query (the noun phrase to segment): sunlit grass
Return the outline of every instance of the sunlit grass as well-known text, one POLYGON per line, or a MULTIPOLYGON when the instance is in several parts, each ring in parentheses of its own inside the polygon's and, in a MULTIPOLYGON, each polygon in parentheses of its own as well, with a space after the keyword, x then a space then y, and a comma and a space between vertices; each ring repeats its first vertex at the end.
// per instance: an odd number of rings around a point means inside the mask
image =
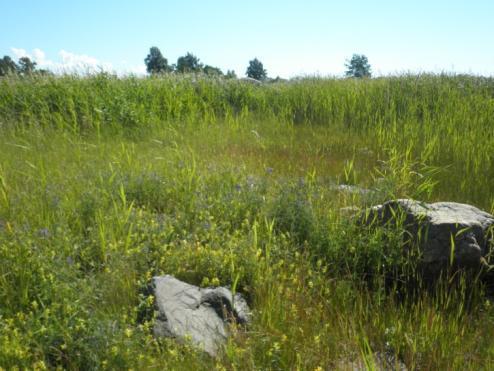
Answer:
POLYGON ((374 352, 390 354, 411 369, 489 369, 494 362, 493 309, 479 286, 460 285, 459 289, 409 297, 390 291, 388 277, 400 280, 409 272, 393 268, 402 263, 400 236, 397 231, 359 227, 341 208, 381 202, 393 196, 469 202, 488 211, 494 207, 493 154, 494 81, 467 76, 409 76, 361 81, 309 79, 291 83, 255 86, 229 81, 187 78, 120 79, 103 75, 83 79, 70 77, 29 80, 0 79, 0 367, 7 368, 62 367, 72 369, 316 369, 344 368, 353 362, 372 364, 374 352), (152 338, 152 298, 147 295, 147 285, 154 274, 171 274, 196 285, 238 284, 236 289, 245 294, 255 311, 254 324, 245 332, 236 329, 223 354, 216 360, 173 341, 152 338), (336 183, 360 185, 375 191, 364 195, 335 190, 336 183))

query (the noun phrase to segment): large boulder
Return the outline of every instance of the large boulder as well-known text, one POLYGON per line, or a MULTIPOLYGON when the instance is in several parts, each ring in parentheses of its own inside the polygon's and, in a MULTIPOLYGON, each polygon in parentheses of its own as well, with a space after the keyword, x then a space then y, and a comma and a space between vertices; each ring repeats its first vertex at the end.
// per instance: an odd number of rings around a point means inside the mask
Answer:
POLYGON ((188 339, 200 349, 204 350, 212 356, 216 355, 219 348, 226 341, 228 334, 228 323, 234 323, 245 324, 249 322, 249 309, 245 301, 240 294, 233 295, 229 289, 223 287, 203 289, 183 282, 169 275, 153 277, 153 291, 157 313, 154 329, 155 335, 182 339, 188 339))
POLYGON ((409 199, 398 199, 372 207, 365 217, 366 223, 377 222, 381 224, 391 223, 396 224, 398 219, 408 233, 405 234, 408 242, 416 242, 420 248, 421 256, 420 262, 427 272, 435 275, 441 272, 445 267, 452 266, 459 269, 472 269, 477 270, 488 265, 485 258, 492 248, 493 239, 494 217, 487 213, 471 205, 452 202, 439 202, 430 204, 409 199))

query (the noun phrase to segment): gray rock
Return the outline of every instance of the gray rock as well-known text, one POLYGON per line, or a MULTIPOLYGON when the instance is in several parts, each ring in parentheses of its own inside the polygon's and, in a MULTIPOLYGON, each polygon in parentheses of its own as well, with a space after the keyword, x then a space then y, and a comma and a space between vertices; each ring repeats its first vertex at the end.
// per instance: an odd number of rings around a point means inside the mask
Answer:
POLYGON ((153 291, 157 313, 154 329, 155 335, 182 339, 188 339, 200 349, 204 350, 212 356, 216 355, 219 348, 226 341, 228 334, 228 323, 234 323, 247 324, 250 320, 250 312, 246 302, 239 293, 234 296, 231 291, 224 287, 203 289, 183 282, 169 275, 153 277, 153 291))
POLYGON ((375 221, 381 224, 396 222, 397 216, 403 218, 403 225, 408 234, 410 240, 418 241, 422 254, 421 261, 431 274, 438 273, 452 263, 457 268, 472 268, 477 270, 486 265, 485 259, 492 246, 492 227, 494 223, 493 216, 471 205, 452 202, 439 202, 430 204, 408 199, 397 199, 371 208, 364 220, 368 223, 375 221), (452 241, 454 241, 454 249, 452 254, 452 241))

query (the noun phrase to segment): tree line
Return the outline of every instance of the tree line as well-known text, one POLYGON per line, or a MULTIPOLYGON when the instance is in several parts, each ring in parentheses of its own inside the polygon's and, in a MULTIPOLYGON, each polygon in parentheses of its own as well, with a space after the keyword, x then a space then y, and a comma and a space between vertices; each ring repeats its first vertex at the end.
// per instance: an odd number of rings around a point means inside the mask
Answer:
MULTIPOLYGON (((202 73, 213 76, 224 76, 228 78, 236 78, 236 73, 232 70, 228 70, 224 75, 220 68, 202 64, 198 57, 189 52, 184 56, 179 57, 176 64, 168 64, 168 60, 164 57, 158 47, 153 46, 144 60, 147 72, 152 75, 166 73, 202 73)), ((345 74, 348 77, 354 77, 358 78, 371 77, 371 67, 366 56, 361 54, 355 54, 345 64, 346 69, 345 74)), ((264 67, 262 62, 256 58, 249 62, 245 74, 248 78, 252 78, 261 81, 268 79, 267 71, 264 67)))
MULTIPOLYGON (((220 68, 201 63, 200 58, 189 52, 185 55, 178 58, 176 63, 170 65, 158 47, 153 46, 144 60, 147 72, 152 75, 168 73, 203 73, 210 76, 222 76, 228 78, 238 78, 233 70, 229 70, 224 74, 220 68)), ((21 57, 17 63, 8 56, 4 56, 0 61, 0 76, 15 75, 25 76, 35 74, 53 74, 49 71, 44 69, 36 69, 37 63, 31 60, 27 57, 21 57)), ((358 78, 371 77, 371 67, 365 55, 354 54, 351 59, 346 62, 345 67, 347 68, 345 75, 349 77, 354 77, 358 78)), ((247 77, 260 81, 264 81, 268 79, 267 71, 260 60, 256 58, 250 60, 245 73, 247 77)))
POLYGON ((45 69, 36 69, 37 64, 36 62, 27 57, 20 57, 17 63, 9 56, 5 56, 2 58, 0 58, 0 76, 14 75, 18 75, 25 76, 35 74, 45 75, 52 74, 51 72, 45 69))
POLYGON ((162 54, 159 48, 154 46, 150 48, 149 53, 144 60, 148 74, 156 74, 177 72, 178 73, 199 73, 201 72, 213 76, 225 76, 229 78, 236 78, 236 73, 232 70, 228 70, 224 75, 220 68, 201 63, 199 58, 193 54, 188 52, 186 55, 178 58, 176 64, 169 64, 167 59, 162 54))

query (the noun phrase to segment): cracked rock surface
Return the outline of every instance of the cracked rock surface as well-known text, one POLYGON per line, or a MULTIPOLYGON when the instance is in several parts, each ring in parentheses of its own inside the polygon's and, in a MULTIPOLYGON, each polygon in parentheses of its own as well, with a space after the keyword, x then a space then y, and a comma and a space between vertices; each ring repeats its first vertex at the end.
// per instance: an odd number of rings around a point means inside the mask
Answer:
POLYGON ((224 287, 202 289, 181 281, 170 275, 153 277, 153 288, 157 312, 156 321, 154 327, 155 336, 162 336, 180 339, 189 339, 192 343, 212 356, 216 355, 221 345, 225 343, 228 335, 228 323, 234 323, 245 324, 249 322, 250 313, 246 302, 240 294, 233 295, 231 291, 224 287))
POLYGON ((453 256, 453 264, 458 268, 468 268, 479 269, 486 264, 485 258, 493 247, 492 235, 494 226, 494 217, 487 213, 471 205, 453 202, 426 203, 408 199, 398 199, 372 207, 366 218, 368 222, 377 221, 381 224, 395 221, 397 215, 401 215, 404 225, 409 237, 419 242, 422 254, 422 261, 432 273, 436 273, 447 266, 453 256))

